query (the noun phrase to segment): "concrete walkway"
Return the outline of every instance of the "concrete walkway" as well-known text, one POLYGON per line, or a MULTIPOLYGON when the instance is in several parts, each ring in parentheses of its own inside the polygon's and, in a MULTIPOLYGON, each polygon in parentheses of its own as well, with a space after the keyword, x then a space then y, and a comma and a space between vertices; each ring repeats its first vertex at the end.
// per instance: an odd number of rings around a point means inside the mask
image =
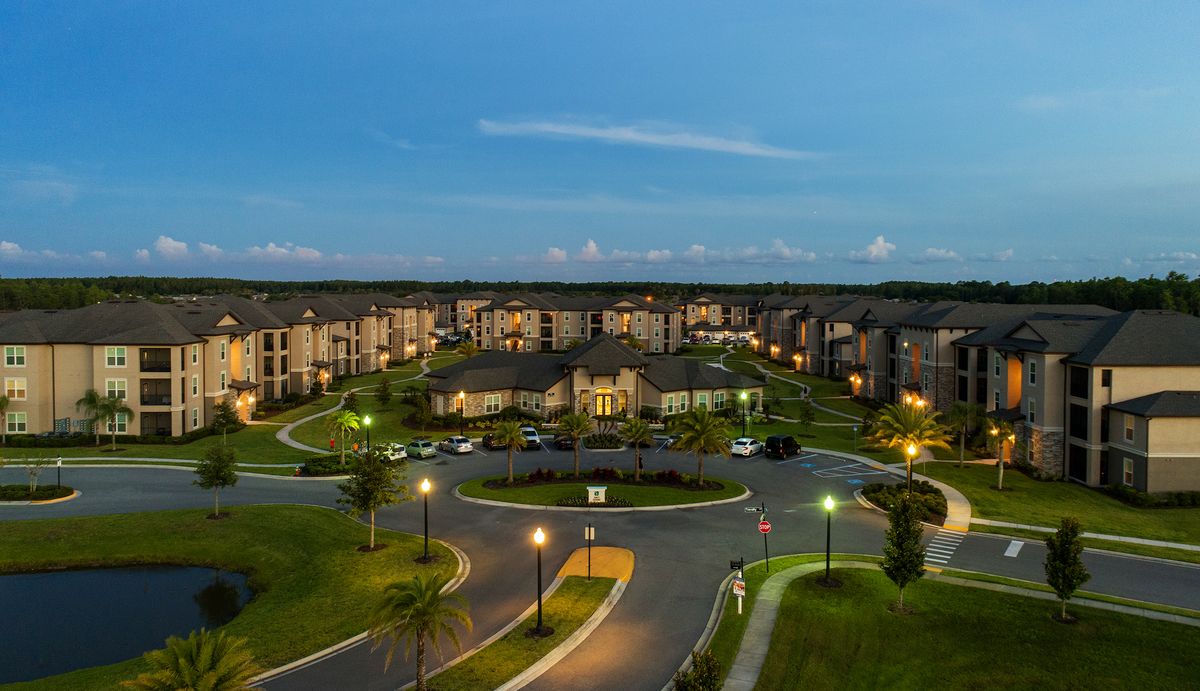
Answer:
MULTIPOLYGON (((953 487, 934 479, 926 477, 914 472, 913 479, 926 481, 941 490, 947 501, 947 516, 943 525, 945 529, 961 532, 967 532, 972 521, 971 505, 965 495, 953 487)), ((881 470, 906 480, 904 464, 899 464, 898 468, 873 459, 854 454, 822 449, 821 454, 844 458, 862 463, 876 469, 881 470)))

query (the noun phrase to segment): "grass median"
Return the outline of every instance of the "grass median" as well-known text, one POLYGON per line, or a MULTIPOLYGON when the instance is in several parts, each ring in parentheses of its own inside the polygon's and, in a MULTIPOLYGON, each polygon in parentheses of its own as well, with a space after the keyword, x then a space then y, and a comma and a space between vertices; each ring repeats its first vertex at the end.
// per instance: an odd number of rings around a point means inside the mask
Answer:
POLYGON ((1200 674, 1200 659, 1193 653, 1200 642, 1200 631, 1194 627, 1075 606, 1076 625, 1063 625, 1052 619, 1056 603, 932 581, 919 581, 907 588, 905 601, 916 613, 902 616, 891 613, 886 606, 897 598, 895 586, 876 570, 842 569, 836 573, 843 587, 829 590, 818 585, 819 573, 805 575, 793 582, 784 593, 767 656, 756 689, 806 688, 817 689, 864 688, 1192 688, 1200 674))
MULTIPOLYGON (((222 631, 248 639, 248 647, 258 663, 267 669, 305 656, 364 631, 368 612, 386 585, 426 569, 455 570, 458 560, 440 543, 429 546, 441 559, 434 566, 419 566, 412 559, 423 550, 420 537, 377 528, 377 540, 389 546, 371 554, 355 550, 367 541, 368 528, 332 510, 300 506, 248 506, 230 508, 231 518, 219 521, 204 520, 207 510, 188 510, 67 519, 9 522, 0 534, 0 573, 155 564, 211 566, 247 574, 256 596, 222 631)), ((76 671, 35 681, 9 685, 5 689, 109 689, 147 669, 140 658, 114 664, 76 671)))
POLYGON ((468 497, 519 504, 543 506, 556 506, 560 500, 577 497, 586 497, 588 485, 607 485, 609 497, 618 497, 629 501, 633 507, 667 506, 681 504, 691 504, 729 499, 740 496, 746 492, 746 487, 732 480, 716 478, 706 478, 706 483, 718 483, 720 488, 700 490, 668 485, 620 483, 604 481, 557 482, 533 485, 520 485, 496 489, 485 487, 486 481, 503 480, 504 476, 471 479, 459 486, 459 492, 468 497))
POLYGON ((274 436, 282 427, 278 425, 251 425, 225 436, 214 434, 187 443, 171 444, 147 444, 118 442, 118 451, 112 451, 108 437, 102 437, 100 446, 91 445, 60 448, 34 448, 6 447, 1 453, 7 459, 16 463, 23 458, 56 458, 60 456, 65 460, 78 457, 117 458, 158 458, 188 460, 200 460, 208 448, 225 444, 235 449, 238 462, 255 463, 302 463, 313 454, 284 445, 274 436))
POLYGON ((549 653, 587 621, 609 594, 616 581, 611 578, 594 578, 589 581, 583 577, 569 575, 543 604, 543 624, 554 629, 553 634, 544 638, 526 637, 525 632, 536 624, 536 612, 502 637, 451 668, 430 678, 430 686, 441 691, 471 691, 477 689, 494 689, 519 674, 549 653))

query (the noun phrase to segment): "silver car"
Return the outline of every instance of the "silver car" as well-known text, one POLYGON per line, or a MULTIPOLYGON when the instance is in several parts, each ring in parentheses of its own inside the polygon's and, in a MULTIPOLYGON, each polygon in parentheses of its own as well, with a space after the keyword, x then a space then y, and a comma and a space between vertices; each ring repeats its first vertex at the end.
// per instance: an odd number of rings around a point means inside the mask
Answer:
POLYGON ((736 456, 750 457, 762 452, 764 447, 763 443, 753 438, 738 438, 732 442, 731 449, 731 455, 736 456))
POLYGON ((439 444, 439 449, 450 453, 459 454, 471 453, 473 450, 473 446, 470 440, 463 436, 453 436, 443 439, 439 444))
POLYGON ((412 440, 405 449, 408 456, 423 459, 437 456, 437 450, 432 442, 427 440, 412 440))

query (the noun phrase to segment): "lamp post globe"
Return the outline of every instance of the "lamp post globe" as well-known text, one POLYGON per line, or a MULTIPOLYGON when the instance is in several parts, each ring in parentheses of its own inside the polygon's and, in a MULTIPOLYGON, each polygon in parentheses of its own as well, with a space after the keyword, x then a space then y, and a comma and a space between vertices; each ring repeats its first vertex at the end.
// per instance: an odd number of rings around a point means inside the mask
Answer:
POLYGON ((827 514, 826 556, 826 564, 824 581, 826 585, 831 585, 830 574, 830 548, 831 526, 831 519, 835 503, 831 495, 827 495, 823 503, 824 508, 827 514))
POLYGON ((742 437, 746 437, 746 427, 747 405, 748 396, 746 392, 742 390, 740 397, 743 415, 742 416, 742 437))
POLYGON ((366 449, 369 453, 370 449, 370 426, 372 420, 370 414, 364 416, 363 421, 366 431, 366 449))
POLYGON ((423 494, 424 512, 424 548, 423 555, 420 561, 425 564, 430 561, 428 548, 429 544, 428 515, 428 505, 429 493, 431 488, 431 484, 428 478, 424 478, 420 485, 420 490, 423 494))
POLYGON ((458 407, 460 426, 460 436, 464 436, 465 401, 465 391, 460 391, 458 394, 458 399, 459 403, 458 407))
POLYGON ((535 627, 531 633, 534 637, 544 637, 553 632, 543 626, 542 597, 542 578, 541 551, 542 545, 545 541, 545 534, 539 526, 533 536, 536 548, 537 562, 537 622, 535 627))

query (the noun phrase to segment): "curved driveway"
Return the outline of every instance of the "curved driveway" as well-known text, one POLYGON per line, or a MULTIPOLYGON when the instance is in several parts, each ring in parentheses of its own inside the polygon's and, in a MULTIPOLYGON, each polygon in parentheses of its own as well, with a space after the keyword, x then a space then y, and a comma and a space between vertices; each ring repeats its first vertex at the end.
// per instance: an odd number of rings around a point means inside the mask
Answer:
MULTIPOLYGON (((764 542, 756 529, 757 514, 744 512, 745 507, 765 500, 773 527, 768 540, 772 554, 822 551, 825 546, 825 515, 818 502, 831 493, 839 503, 833 518, 833 551, 879 554, 886 525, 885 517, 859 506, 851 496, 860 483, 888 478, 865 469, 846 468, 848 461, 814 454, 781 463, 763 459, 707 459, 706 474, 736 478, 757 493, 744 504, 649 512, 563 512, 486 506, 455 500, 450 490, 465 479, 504 472, 505 455, 476 453, 454 458, 444 456, 410 465, 409 481, 429 477, 435 486, 430 499, 430 535, 455 544, 470 557, 472 572, 460 590, 469 600, 476 628, 462 640, 466 650, 516 618, 536 596, 532 532, 540 525, 549 535, 544 551, 546 574, 552 573, 582 541, 583 528, 590 520, 596 528, 597 544, 631 548, 638 562, 624 597, 596 631, 560 663, 530 685, 536 689, 662 689, 702 633, 730 558, 762 559, 764 542)), ((210 496, 191 485, 191 472, 148 469, 80 469, 72 470, 70 483, 85 492, 82 498, 65 504, 37 507, 0 506, 0 520, 207 506, 210 496)), ((1200 609, 1200 568, 1089 552, 1084 556, 1094 576, 1088 589, 1200 609)), ((415 678, 411 664, 401 658, 384 674, 382 656, 361 645, 266 683, 267 689, 394 689, 415 678)), ((1024 545, 1016 557, 1004 557, 1011 539, 970 533, 949 559, 948 567, 987 571, 1041 582, 1043 550, 1038 542, 1024 545)), ((242 477, 237 487, 222 494, 223 504, 289 502, 335 505, 337 483, 242 477)), ((423 528, 420 499, 379 512, 376 522, 387 527, 419 534, 423 528)), ((570 468, 570 452, 534 451, 516 455, 518 473, 539 467, 570 468)), ((666 452, 647 455, 647 469, 694 470, 694 459, 666 452)), ((586 452, 581 466, 608 465, 630 468, 632 453, 586 452)), ((4 482, 20 482, 18 468, 0 471, 4 482)))

